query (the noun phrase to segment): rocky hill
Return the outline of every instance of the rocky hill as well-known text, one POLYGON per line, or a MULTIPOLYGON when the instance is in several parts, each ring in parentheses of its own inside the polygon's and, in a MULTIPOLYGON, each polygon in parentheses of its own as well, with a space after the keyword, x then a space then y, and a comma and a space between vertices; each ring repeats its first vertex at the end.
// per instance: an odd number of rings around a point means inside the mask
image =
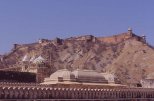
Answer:
POLYGON ((53 40, 41 39, 37 42, 36 43, 19 45, 20 44, 14 44, 14 47, 11 52, 2 56, 1 57, 0 66, 5 69, 10 68, 21 68, 21 63, 24 56, 27 55, 30 57, 37 56, 41 56, 46 59, 47 66, 48 66, 51 71, 50 73, 62 68, 75 69, 79 68, 84 69, 92 69, 103 72, 109 72, 113 74, 124 84, 138 84, 141 79, 146 77, 147 74, 154 72, 154 52, 153 48, 149 46, 146 42, 145 37, 138 36, 133 33, 132 30, 128 30, 128 32, 116 35, 109 37, 95 37, 91 35, 75 37, 73 37, 65 39, 61 39, 57 38, 53 40))

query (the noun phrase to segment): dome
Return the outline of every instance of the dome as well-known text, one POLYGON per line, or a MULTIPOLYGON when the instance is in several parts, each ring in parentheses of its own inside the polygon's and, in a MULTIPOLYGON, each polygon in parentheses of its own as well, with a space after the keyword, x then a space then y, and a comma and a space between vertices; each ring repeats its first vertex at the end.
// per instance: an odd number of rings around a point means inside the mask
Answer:
POLYGON ((102 73, 99 73, 93 70, 82 70, 78 69, 76 70, 75 70, 72 72, 74 75, 77 82, 88 82, 95 83, 93 82, 97 83, 95 82, 100 83, 107 83, 107 81, 103 75, 100 74, 102 73))
POLYGON ((45 59, 42 57, 40 56, 34 60, 33 59, 33 63, 40 63, 45 62, 45 59))
POLYGON ((149 74, 148 74, 146 79, 154 79, 154 72, 149 74))
POLYGON ((70 81, 74 80, 74 76, 72 72, 66 69, 61 69, 63 70, 59 70, 49 76, 51 77, 47 78, 51 80, 49 81, 60 81, 58 80, 66 81, 70 81))

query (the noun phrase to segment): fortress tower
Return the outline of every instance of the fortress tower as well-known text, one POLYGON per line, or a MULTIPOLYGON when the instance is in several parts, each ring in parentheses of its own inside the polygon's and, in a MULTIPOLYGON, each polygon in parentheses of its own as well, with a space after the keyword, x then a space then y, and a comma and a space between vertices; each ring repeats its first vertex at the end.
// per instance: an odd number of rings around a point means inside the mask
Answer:
POLYGON ((128 29, 128 33, 132 38, 133 34, 132 29, 130 26, 128 29))
POLYGON ((146 36, 144 35, 142 35, 142 37, 145 43, 146 43, 146 36))

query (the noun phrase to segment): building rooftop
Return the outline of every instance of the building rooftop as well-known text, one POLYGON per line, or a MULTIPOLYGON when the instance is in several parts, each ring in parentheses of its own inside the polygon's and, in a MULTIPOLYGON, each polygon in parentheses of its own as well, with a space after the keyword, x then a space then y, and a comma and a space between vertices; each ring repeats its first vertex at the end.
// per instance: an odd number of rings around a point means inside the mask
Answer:
POLYGON ((75 77, 78 82, 92 82, 103 83, 107 83, 107 80, 105 80, 105 77, 99 73, 93 70, 84 70, 78 69, 76 70, 75 70, 71 73, 73 73, 75 77))
MULTIPOLYGON (((51 74, 48 80, 53 81, 58 81, 58 79, 62 79, 64 81, 70 81, 75 79, 75 77, 72 72, 66 69, 62 69, 55 72, 56 73, 51 74)), ((47 80, 47 79, 46 78, 46 80, 47 80)))
POLYGON ((87 70, 77 69, 73 71, 69 71, 68 69, 60 69, 62 70, 58 70, 54 73, 49 76, 51 77, 45 78, 43 85, 44 84, 51 84, 64 83, 81 84, 79 83, 86 84, 107 84, 111 82, 113 84, 115 84, 114 77, 112 74, 105 73, 105 74, 97 72, 94 70, 87 70))

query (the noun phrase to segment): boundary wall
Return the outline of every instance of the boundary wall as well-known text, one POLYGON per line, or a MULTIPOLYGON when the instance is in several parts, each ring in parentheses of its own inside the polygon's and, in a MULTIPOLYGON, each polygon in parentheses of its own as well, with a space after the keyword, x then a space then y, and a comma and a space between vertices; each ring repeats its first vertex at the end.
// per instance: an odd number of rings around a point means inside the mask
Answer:
POLYGON ((59 99, 61 101, 60 99, 67 100, 82 100, 90 100, 99 101, 104 99, 112 101, 111 99, 117 100, 118 101, 121 99, 123 99, 122 101, 125 101, 124 98, 125 99, 129 99, 127 101, 152 101, 154 100, 154 93, 154 89, 146 88, 122 88, 124 87, 118 88, 109 88, 111 87, 105 88, 94 88, 86 87, 88 88, 80 87, 75 87, 57 86, 46 85, 34 84, 28 84, 13 83, 15 84, 7 83, 0 83, 0 99, 28 99, 40 99, 44 100, 47 99, 51 101, 51 99, 53 100, 57 100, 59 99), (153 99, 153 100, 151 100, 149 99, 153 99), (130 100, 133 99, 135 100, 130 100))

